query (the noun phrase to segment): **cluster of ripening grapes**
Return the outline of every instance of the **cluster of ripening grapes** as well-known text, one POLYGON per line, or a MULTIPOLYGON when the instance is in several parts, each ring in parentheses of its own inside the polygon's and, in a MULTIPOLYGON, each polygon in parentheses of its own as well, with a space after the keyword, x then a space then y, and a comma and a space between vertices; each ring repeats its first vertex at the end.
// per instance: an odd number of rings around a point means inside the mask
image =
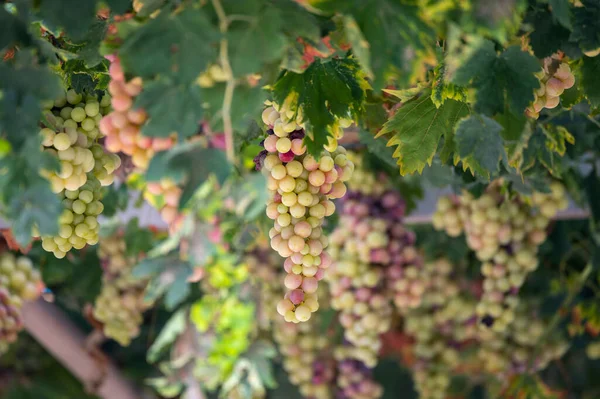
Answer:
POLYGON ((171 231, 177 230, 183 219, 183 214, 179 212, 179 201, 182 193, 182 189, 172 181, 168 179, 164 179, 159 182, 153 182, 147 183, 144 193, 144 198, 157 209, 158 209, 164 222, 168 224, 171 231))
POLYGON ((113 111, 100 120, 100 131, 106 136, 105 145, 108 151, 115 153, 122 152, 131 157, 134 165, 141 169, 147 169, 150 160, 155 152, 169 149, 174 143, 173 138, 154 138, 143 136, 139 130, 146 121, 148 117, 144 109, 132 109, 135 98, 142 92, 142 79, 136 76, 127 82, 118 57, 113 55, 108 57, 111 62, 109 72, 111 80, 108 87, 109 92, 112 97, 111 102, 113 111))
MULTIPOLYGON (((289 322, 306 322, 319 307, 316 293, 318 282, 324 277, 324 272, 331 264, 331 259, 324 250, 328 245, 328 239, 323 233, 322 225, 325 217, 334 214, 335 204, 330 200, 343 197, 346 192, 344 182, 350 178, 354 168, 353 163, 347 159, 345 149, 337 144, 336 139, 332 139, 318 160, 313 156, 306 153, 306 148, 303 144, 304 132, 302 125, 294 120, 294 113, 274 104, 263 111, 262 120, 268 127, 268 136, 263 143, 265 150, 260 153, 255 160, 256 164, 268 177, 268 188, 272 195, 267 207, 267 216, 274 220, 274 226, 269 233, 272 248, 285 258, 284 267, 287 273, 284 282, 287 292, 284 298, 277 305, 278 312, 289 322)), ((338 139, 341 133, 335 135, 338 139)))
POLYGON ((57 236, 42 236, 42 245, 45 250, 53 253, 58 258, 64 257, 72 248, 81 249, 87 244, 97 244, 99 226, 96 218, 103 210, 100 188, 104 185, 109 185, 113 182, 114 172, 120 165, 120 159, 117 155, 108 153, 96 141, 103 136, 98 129, 98 124, 109 104, 109 96, 104 96, 100 101, 94 96, 84 97, 73 90, 68 90, 63 96, 44 105, 47 119, 52 121, 57 131, 47 128, 41 130, 44 150, 56 156, 60 162, 60 171, 56 173, 47 171, 41 172, 49 179, 53 191, 61 197, 64 209, 59 220, 59 232, 57 236))
POLYGON ((47 119, 53 122, 56 131, 50 128, 44 128, 39 132, 42 136, 45 151, 51 153, 57 157, 60 163, 60 168, 59 172, 47 171, 42 172, 50 181, 53 192, 59 193, 66 189, 75 190, 85 184, 89 174, 93 174, 104 186, 113 183, 113 173, 120 165, 120 157, 104 152, 103 147, 95 143, 102 135, 98 128, 98 124, 110 104, 109 96, 103 96, 100 100, 95 96, 91 95, 84 97, 71 89, 55 100, 43 104, 47 119))
POLYGON ((341 346, 335 349, 336 368, 337 374, 336 379, 336 383, 338 391, 338 397, 345 399, 377 399, 381 397, 383 393, 383 387, 374 380, 372 369, 359 360, 356 360, 353 354, 353 349, 348 346, 341 346))
POLYGON ((475 322, 475 308, 476 302, 473 298, 462 293, 469 292, 465 287, 461 287, 455 276, 453 265, 447 260, 442 258, 425 264, 422 269, 421 280, 427 287, 419 307, 404 313, 404 332, 414 339, 413 351, 416 360, 413 369, 413 376, 420 399, 445 399, 452 375, 461 361, 460 351, 476 339, 477 330, 475 322))
POLYGON ((132 339, 139 335, 140 327, 143 321, 143 313, 150 305, 143 299, 147 281, 137 279, 132 276, 132 271, 138 260, 135 256, 127 256, 125 240, 122 235, 117 234, 110 237, 103 238, 99 245, 98 254, 102 262, 103 270, 102 288, 100 294, 96 299, 94 307, 94 317, 103 324, 103 331, 104 335, 113 339, 123 346, 128 346, 132 339))
POLYGON ((433 224, 436 229, 445 231, 452 236, 457 236, 464 231, 469 246, 483 263, 481 269, 484 276, 482 298, 476 309, 480 320, 481 333, 489 337, 495 333, 503 333, 514 319, 514 310, 518 303, 518 293, 528 274, 538 267, 537 253, 538 246, 546 239, 546 229, 551 218, 555 216, 558 210, 566 208, 568 204, 564 187, 558 182, 551 183, 551 194, 536 193, 529 199, 519 195, 509 196, 502 191, 501 181, 490 185, 482 197, 476 198, 467 193, 457 198, 446 197, 439 200, 436 212, 433 217, 433 224))
POLYGON ((418 306, 425 288, 420 278, 421 260, 414 246, 415 234, 405 229, 402 223, 406 205, 397 192, 387 189, 382 180, 370 182, 365 193, 362 184, 368 175, 361 169, 361 159, 356 159, 355 175, 348 181, 350 190, 343 201, 338 226, 330 236, 331 246, 329 251, 335 263, 327 273, 331 296, 331 306, 339 312, 340 322, 344 328, 344 337, 352 345, 354 358, 361 361, 368 367, 374 367, 377 362, 377 355, 381 346, 380 335, 390 328, 393 310, 392 301, 401 312, 418 306))
POLYGON ((571 88, 575 82, 575 78, 567 62, 560 59, 557 55, 553 55, 544 59, 543 64, 542 71, 536 73, 536 77, 540 80, 540 88, 534 91, 535 98, 533 104, 526 109, 526 114, 531 117, 537 119, 540 111, 544 108, 552 109, 559 105, 560 99, 560 95, 567 89, 571 88))
POLYGON ((515 311, 515 319, 505 337, 497 337, 491 340, 484 342, 480 349, 479 356, 484 370, 495 375, 505 377, 517 374, 534 373, 545 368, 550 362, 563 356, 568 349, 569 343, 559 331, 549 331, 549 323, 539 318, 531 308, 530 304, 524 302, 515 311), (541 340, 544 344, 543 350, 537 351, 541 340))
POLYGON ((41 292, 41 287, 42 283, 39 271, 34 268, 31 260, 24 256, 15 256, 10 253, 6 252, 0 255, 0 354, 5 352, 10 344, 16 341, 18 333, 23 327, 22 313, 21 308, 24 302, 35 300, 41 292))

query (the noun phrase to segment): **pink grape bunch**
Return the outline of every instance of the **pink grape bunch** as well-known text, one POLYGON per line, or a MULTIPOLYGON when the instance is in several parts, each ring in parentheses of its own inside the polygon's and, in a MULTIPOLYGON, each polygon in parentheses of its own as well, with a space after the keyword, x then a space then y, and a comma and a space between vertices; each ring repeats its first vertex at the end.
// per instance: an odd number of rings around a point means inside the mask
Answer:
POLYGON ((514 310, 519 302, 518 293, 528 274, 538 268, 537 249, 546 239, 546 229, 551 219, 558 211, 567 207, 568 203, 564 187, 556 181, 550 185, 551 193, 534 193, 530 198, 520 195, 510 196, 503 191, 501 181, 497 181, 489 186, 485 193, 477 199, 468 193, 456 198, 443 197, 438 202, 437 209, 433 217, 433 226, 439 230, 445 230, 451 235, 457 235, 464 231, 468 245, 482 262, 481 270, 484 277, 482 297, 476 311, 480 320, 481 333, 488 337, 494 333, 503 334, 515 318, 514 310))
POLYGON ((324 219, 334 213, 335 206, 332 200, 343 197, 347 191, 344 182, 350 178, 354 168, 353 163, 347 159, 345 149, 332 140, 318 159, 307 153, 303 141, 305 132, 301 124, 293 120, 294 114, 274 104, 265 109, 262 114, 262 120, 268 128, 268 135, 263 143, 265 149, 255 159, 256 166, 267 176, 267 182, 271 195, 266 211, 268 217, 274 220, 274 226, 269 233, 272 248, 285 258, 284 267, 287 274, 284 281, 287 292, 284 298, 277 305, 277 310, 286 320, 294 323, 307 321, 319 306, 316 294, 319 280, 323 278, 325 270, 331 265, 331 257, 324 251, 330 242, 322 229, 324 219))
POLYGON ((169 149, 174 143, 173 138, 146 137, 141 134, 141 128, 148 119, 146 111, 140 108, 133 108, 134 99, 142 92, 143 84, 141 77, 135 77, 127 81, 119 59, 116 55, 107 57, 111 63, 109 70, 111 80, 108 87, 109 92, 112 96, 111 101, 113 111, 100 120, 100 131, 107 137, 104 144, 108 151, 115 153, 122 152, 132 157, 133 164, 143 170, 147 169, 150 161, 155 152, 169 149))
POLYGON ((164 222, 168 224, 171 232, 176 231, 183 220, 183 215, 179 210, 179 201, 182 193, 182 189, 172 181, 167 179, 164 179, 159 182, 151 182, 147 183, 144 193, 144 198, 158 210, 164 222))
POLYGON ((534 93, 535 97, 533 104, 526 109, 526 114, 536 120, 539 116, 539 112, 544 108, 552 109, 558 106, 560 99, 560 95, 567 89, 572 88, 575 82, 575 78, 567 62, 560 59, 557 54, 546 58, 542 62, 543 66, 541 71, 535 74, 540 81, 540 88, 536 89, 534 93))
POLYGON ((368 367, 363 363, 355 359, 352 353, 347 352, 348 346, 341 346, 336 349, 335 354, 337 370, 336 382, 338 391, 337 397, 341 399, 377 399, 381 397, 383 393, 383 387, 374 380, 372 368, 368 367))

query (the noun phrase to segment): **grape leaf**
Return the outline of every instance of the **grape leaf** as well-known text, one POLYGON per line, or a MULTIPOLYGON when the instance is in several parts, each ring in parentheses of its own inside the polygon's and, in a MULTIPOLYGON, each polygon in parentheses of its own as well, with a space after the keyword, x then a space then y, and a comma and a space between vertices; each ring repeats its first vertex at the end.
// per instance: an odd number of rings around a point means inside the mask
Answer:
POLYGON ((597 22, 600 21, 600 3, 596 0, 582 0, 583 7, 574 7, 573 10, 574 21, 573 26, 573 32, 571 36, 571 40, 578 41, 581 48, 585 51, 595 50, 600 48, 600 24, 597 22))
POLYGON ((353 53, 369 77, 373 79, 374 75, 371 66, 370 44, 366 40, 355 19, 349 15, 340 16, 340 22, 344 30, 345 36, 351 45, 353 53))
POLYGON ((332 134, 331 129, 337 118, 353 116, 355 119, 362 110, 365 97, 365 91, 368 85, 357 62, 353 58, 335 59, 327 61, 316 60, 301 74, 289 71, 284 72, 273 87, 273 96, 276 102, 280 104, 289 103, 289 109, 297 114, 301 108, 306 131, 305 143, 309 152, 317 157, 332 134))
POLYGON ((476 100, 474 108, 477 112, 490 115, 503 111, 505 102, 507 102, 511 111, 517 114, 522 113, 525 109, 534 99, 533 91, 539 87, 539 81, 533 74, 541 69, 539 62, 535 57, 523 51, 517 46, 512 46, 499 55, 495 53, 493 43, 485 39, 472 54, 465 64, 456 71, 453 82, 459 85, 466 85, 470 80, 476 91, 476 100))
POLYGON ((548 10, 541 10, 534 13, 527 21, 532 24, 535 28, 529 35, 530 43, 535 55, 540 58, 548 57, 558 50, 565 48, 569 40, 571 33, 565 26, 556 23, 548 10))
POLYGON ((376 91, 382 89, 390 78, 405 82, 412 72, 413 67, 409 53, 420 52, 425 52, 433 48, 435 35, 434 30, 421 19, 419 7, 394 0, 313 0, 309 2, 312 6, 329 13, 343 13, 352 15, 370 47, 370 63, 374 76, 372 85, 376 91))
POLYGON ((453 100, 447 100, 437 109, 431 99, 431 92, 427 91, 405 103, 383 127, 376 137, 390 133, 394 133, 386 145, 390 146, 395 145, 397 147, 394 153, 402 175, 413 173, 417 171, 421 173, 426 164, 430 165, 435 154, 441 137, 452 131, 457 121, 468 114, 468 108, 466 104, 453 100))
POLYGON ((581 86, 586 97, 594 107, 600 107, 600 55, 592 58, 584 56, 581 66, 581 86))
MULTIPOLYGON (((151 78, 157 75, 170 75, 179 82, 190 84, 216 57, 217 41, 219 37, 218 33, 202 10, 187 8, 184 12, 173 14, 163 11, 156 18, 151 19, 127 36, 119 51, 119 55, 124 68, 127 72, 145 79, 151 78)), ((196 107, 200 103, 193 103, 196 107)))
POLYGON ((199 187, 213 174, 221 185, 231 173, 231 164, 229 164, 223 151, 212 148, 204 148, 198 143, 183 143, 177 145, 170 150, 157 153, 152 159, 145 177, 147 181, 158 181, 166 177, 168 177, 183 184, 183 191, 180 200, 180 208, 183 208, 191 198, 199 187))
POLYGON ((142 134, 151 137, 167 137, 176 132, 182 139, 198 133, 199 124, 203 116, 201 93, 200 87, 196 85, 178 85, 171 79, 165 77, 145 83, 143 92, 136 98, 134 106, 144 108, 148 114, 149 119, 142 129, 142 134))
POLYGON ((146 358, 149 363, 153 363, 157 361, 161 355, 169 345, 173 343, 178 336, 183 333, 187 324, 188 310, 187 308, 182 308, 173 314, 166 323, 148 350, 146 358))
POLYGON ((473 115, 460 121, 457 125, 454 138, 458 155, 462 161, 463 165, 487 178, 492 174, 498 171, 501 158, 506 156, 501 135, 502 126, 492 119, 483 115, 473 115))
POLYGON ((40 7, 40 14, 46 24, 48 24, 56 30, 56 28, 63 28, 70 37, 76 40, 83 39, 89 28, 95 20, 96 4, 96 0, 42 0, 40 7))
POLYGON ((242 76, 259 72, 263 65, 279 60, 282 56, 287 42, 286 37, 280 34, 285 23, 277 9, 265 3, 263 7, 257 8, 254 15, 250 16, 250 20, 237 22, 229 29, 227 34, 229 45, 229 49, 231 64, 234 76, 242 76))
POLYGON ((572 29, 571 17, 570 4, 568 0, 549 0, 549 4, 551 8, 553 17, 563 26, 569 29, 572 29))

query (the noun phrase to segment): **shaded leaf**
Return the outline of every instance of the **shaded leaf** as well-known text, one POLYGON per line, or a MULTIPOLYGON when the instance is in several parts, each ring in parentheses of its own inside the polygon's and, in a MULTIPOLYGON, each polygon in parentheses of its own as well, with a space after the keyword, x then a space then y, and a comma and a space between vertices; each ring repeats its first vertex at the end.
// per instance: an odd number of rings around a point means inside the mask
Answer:
POLYGON ((40 7, 40 13, 45 23, 49 23, 53 28, 63 28, 72 39, 82 39, 88 31, 95 19, 96 5, 96 0, 42 0, 40 7))
POLYGON ((304 140, 308 150, 312 154, 318 156, 327 143, 328 137, 332 136, 332 128, 337 118, 357 117, 362 108, 365 97, 365 91, 368 85, 357 62, 353 58, 336 59, 326 62, 316 59, 302 74, 286 71, 275 84, 273 88, 273 96, 277 103, 287 105, 290 110, 296 113, 301 109, 307 135, 304 140))
POLYGON ((502 126, 492 119, 482 115, 473 115, 460 121, 457 125, 454 138, 458 154, 464 165, 488 178, 492 174, 498 171, 501 158, 506 156, 501 135, 502 126))
POLYGON ((581 83, 577 86, 581 86, 586 97, 594 107, 600 107, 600 56, 592 57, 592 58, 584 56, 581 66, 581 83))
POLYGON ((186 327, 187 323, 188 309, 180 309, 172 315, 166 323, 148 350, 146 358, 149 363, 153 363, 156 362, 165 350, 167 346, 171 345, 176 340, 179 335, 183 333, 186 327))

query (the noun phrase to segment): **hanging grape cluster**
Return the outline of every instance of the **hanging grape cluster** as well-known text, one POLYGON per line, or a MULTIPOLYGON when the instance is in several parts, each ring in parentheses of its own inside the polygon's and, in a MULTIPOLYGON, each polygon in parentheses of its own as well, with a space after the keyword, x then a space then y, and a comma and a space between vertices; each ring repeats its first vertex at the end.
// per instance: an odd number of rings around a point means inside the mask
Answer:
POLYGON ((514 312, 515 318, 507 333, 504 337, 496 337, 490 340, 486 340, 481 347, 479 355, 486 371, 505 378, 512 375, 528 373, 534 373, 547 367, 550 362, 563 356, 569 347, 569 343, 559 330, 550 330, 550 324, 538 316, 532 303, 524 302, 514 312))
POLYGON ((109 72, 111 79, 108 89, 112 97, 111 102, 113 111, 100 120, 100 131, 106 136, 105 145, 108 151, 115 153, 122 152, 132 157, 133 164, 137 167, 144 170, 148 167, 150 160, 155 152, 169 149, 173 144, 173 138, 146 137, 141 134, 141 128, 148 118, 147 113, 142 109, 133 107, 134 100, 142 92, 142 79, 137 76, 127 81, 119 59, 116 55, 108 57, 111 62, 109 72))
POLYGON ((287 273, 284 282, 287 292, 284 298, 277 305, 278 312, 288 321, 297 322, 307 321, 319 306, 315 291, 326 270, 331 264, 331 258, 324 250, 329 244, 327 237, 323 233, 322 225, 325 217, 332 215, 335 210, 335 204, 330 200, 343 197, 346 192, 344 182, 349 179, 354 168, 353 163, 347 159, 345 150, 332 138, 319 160, 308 154, 303 144, 304 132, 302 125, 293 120, 294 114, 274 104, 263 111, 262 116, 263 121, 268 127, 268 136, 263 143, 265 150, 260 153, 255 160, 258 169, 262 169, 268 177, 268 187, 272 196, 267 208, 267 216, 274 220, 274 226, 269 233, 272 248, 285 258, 284 267, 287 273))
POLYGON ((103 273, 102 288, 100 294, 96 299, 94 307, 94 317, 103 324, 103 333, 123 346, 129 345, 132 339, 138 336, 143 319, 143 312, 151 305, 144 300, 144 293, 147 285, 147 281, 137 279, 132 274, 133 267, 137 264, 139 257, 127 254, 125 241, 122 234, 116 234, 110 237, 103 238, 100 242, 98 253, 103 265, 103 273))
POLYGON ((356 168, 354 175, 348 182, 350 190, 343 201, 338 226, 331 235, 330 253, 335 262, 327 275, 331 296, 331 306, 340 312, 339 320, 344 329, 344 337, 354 347, 345 349, 368 367, 376 366, 378 352, 381 346, 380 335, 390 328, 393 309, 392 304, 403 311, 418 306, 425 288, 420 280, 421 260, 414 246, 415 234, 404 228, 402 222, 406 206, 398 193, 387 188, 383 177, 369 182, 367 192, 363 191, 363 183, 372 178, 361 166, 362 161, 351 155, 355 162, 356 168))
POLYGON ((419 393, 420 399, 446 399, 452 375, 456 370, 461 361, 461 351, 469 352, 465 349, 472 346, 477 336, 475 312, 476 301, 468 292, 467 288, 460 285, 452 265, 447 259, 442 258, 425 264, 420 277, 422 284, 427 287, 419 307, 410 310, 404 314, 404 332, 414 339, 413 353, 416 359, 412 369, 416 389, 419 393))
POLYGON ((144 198, 157 209, 158 209, 164 222, 168 224, 170 231, 175 231, 183 220, 183 214, 179 212, 179 201, 182 193, 182 189, 172 181, 168 179, 165 179, 159 182, 148 182, 144 191, 144 198))
POLYGON ((560 99, 560 95, 567 89, 572 88, 575 82, 575 78, 567 62, 559 58, 557 54, 543 59, 542 71, 535 74, 540 81, 540 88, 534 91, 535 98, 533 104, 526 109, 526 114, 536 120, 539 116, 539 112, 544 108, 552 109, 558 106, 560 99))
POLYGON ((374 381, 372 369, 359 360, 356 360, 351 347, 347 346, 336 347, 335 355, 337 370, 336 382, 338 391, 337 397, 344 399, 377 399, 381 397, 383 393, 383 386, 374 381))
POLYGON ((34 268, 31 260, 24 256, 16 256, 8 252, 0 254, 0 354, 5 352, 10 344, 16 340, 19 332, 23 327, 22 312, 21 308, 24 302, 35 300, 41 294, 41 287, 42 283, 39 271, 34 268))
POLYGON ((97 216, 104 210, 101 201, 101 186, 110 185, 114 178, 114 172, 120 165, 120 158, 113 154, 108 153, 96 142, 102 135, 98 129, 98 124, 109 105, 110 97, 104 96, 100 101, 94 96, 84 97, 73 90, 68 90, 63 96, 45 105, 46 119, 52 121, 56 130, 45 128, 41 130, 45 151, 55 155, 60 163, 60 170, 56 172, 41 172, 49 179, 53 191, 60 196, 64 209, 59 220, 59 232, 57 236, 43 236, 42 241, 44 250, 54 253, 57 258, 63 258, 72 248, 81 249, 87 244, 94 245, 98 240, 98 227, 97 216))
POLYGON ((534 193, 530 200, 520 195, 510 196, 502 191, 501 182, 497 181, 489 186, 485 193, 478 199, 467 193, 457 198, 446 197, 439 200, 436 212, 433 217, 433 226, 439 230, 446 230, 449 235, 457 236, 464 230, 468 244, 482 262, 481 270, 484 277, 483 288, 484 292, 476 311, 481 322, 482 333, 503 333, 515 317, 514 310, 518 303, 518 293, 528 274, 538 267, 537 248, 546 238, 546 229, 551 218, 555 216, 558 210, 566 208, 568 204, 564 187, 558 181, 551 184, 551 193, 534 193))

